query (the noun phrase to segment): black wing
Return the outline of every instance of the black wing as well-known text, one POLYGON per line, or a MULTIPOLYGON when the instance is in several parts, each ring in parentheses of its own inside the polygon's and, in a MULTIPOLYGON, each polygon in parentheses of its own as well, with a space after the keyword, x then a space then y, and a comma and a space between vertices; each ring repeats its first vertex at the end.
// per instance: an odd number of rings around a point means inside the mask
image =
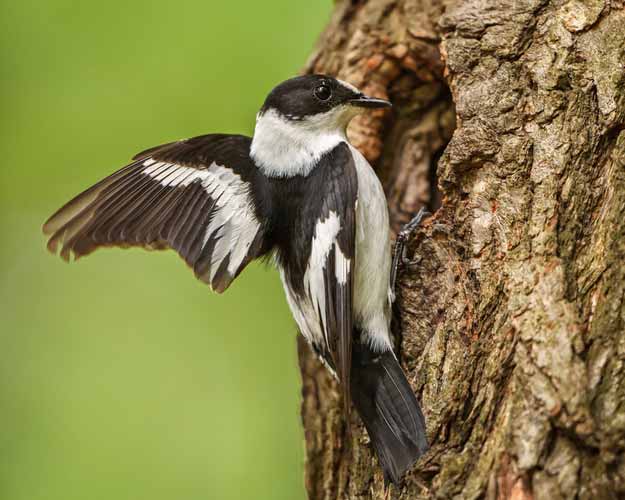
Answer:
POLYGON ((350 395, 350 379, 352 344, 352 307, 356 225, 355 221, 358 198, 358 190, 356 169, 351 151, 346 143, 342 143, 324 157, 319 168, 324 168, 325 172, 321 179, 319 193, 321 198, 320 211, 317 218, 309 263, 305 276, 305 284, 309 295, 319 317, 331 359, 341 383, 346 413, 349 413, 350 395))
POLYGON ((72 254, 78 258, 104 246, 130 247, 137 246, 149 249, 173 248, 194 271, 195 275, 218 292, 224 291, 250 260, 258 256, 263 249, 264 226, 258 215, 252 189, 257 170, 249 156, 250 139, 243 136, 214 134, 163 145, 144 151, 133 158, 133 162, 80 194, 56 212, 43 226, 44 233, 49 236, 48 249, 55 254, 60 247, 60 254, 67 261, 72 254))

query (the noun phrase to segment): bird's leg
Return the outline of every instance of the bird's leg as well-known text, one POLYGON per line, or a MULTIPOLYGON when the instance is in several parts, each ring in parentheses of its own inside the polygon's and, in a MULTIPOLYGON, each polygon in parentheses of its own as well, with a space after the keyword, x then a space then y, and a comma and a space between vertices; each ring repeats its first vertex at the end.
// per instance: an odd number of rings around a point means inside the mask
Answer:
POLYGON ((409 237, 412 233, 420 224, 423 219, 431 215, 425 208, 421 208, 415 217, 403 227, 397 235, 394 247, 391 274, 391 289, 394 294, 396 283, 397 273, 400 262, 404 264, 407 262, 405 254, 405 245, 409 237))
POLYGON ((390 484, 386 484, 386 482, 385 481, 384 490, 384 500, 391 500, 391 488, 390 484))

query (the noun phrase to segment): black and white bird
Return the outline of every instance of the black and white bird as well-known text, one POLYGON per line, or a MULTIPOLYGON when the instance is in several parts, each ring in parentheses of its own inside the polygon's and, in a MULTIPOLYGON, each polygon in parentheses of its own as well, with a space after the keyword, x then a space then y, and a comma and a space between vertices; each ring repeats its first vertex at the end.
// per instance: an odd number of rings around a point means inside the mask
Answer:
POLYGON ((340 382, 347 413, 351 399, 367 429, 387 478, 396 482, 427 449, 424 420, 419 404, 394 354, 390 331, 391 305, 393 299, 388 209, 382 186, 366 159, 346 140, 346 128, 350 120, 364 109, 391 106, 388 101, 367 96, 351 85, 326 75, 309 75, 290 79, 273 88, 258 114, 253 138, 240 135, 210 134, 155 147, 137 154, 131 163, 75 197, 49 218, 42 230, 49 236, 48 249, 68 260, 86 255, 98 248, 109 246, 175 250, 202 281, 221 294, 252 259, 273 255, 281 276, 289 306, 300 330, 312 348, 340 382))

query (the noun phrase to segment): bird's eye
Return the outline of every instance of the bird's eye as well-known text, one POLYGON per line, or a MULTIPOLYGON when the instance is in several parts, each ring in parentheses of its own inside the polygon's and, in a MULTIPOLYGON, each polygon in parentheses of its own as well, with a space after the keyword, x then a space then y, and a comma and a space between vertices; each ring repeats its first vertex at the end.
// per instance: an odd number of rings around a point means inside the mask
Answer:
POLYGON ((319 99, 323 101, 326 101, 331 97, 332 93, 330 88, 326 85, 321 85, 317 86, 314 90, 314 95, 319 99))

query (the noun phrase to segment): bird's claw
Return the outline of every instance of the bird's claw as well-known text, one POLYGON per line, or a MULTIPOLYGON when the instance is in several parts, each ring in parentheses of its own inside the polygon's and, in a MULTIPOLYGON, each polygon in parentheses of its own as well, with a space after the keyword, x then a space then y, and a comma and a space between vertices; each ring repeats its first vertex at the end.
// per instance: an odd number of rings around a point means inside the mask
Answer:
POLYGON ((431 214, 425 208, 421 208, 414 218, 404 226, 398 234, 396 239, 393 253, 393 257, 391 273, 391 288, 394 292, 396 283, 397 273, 400 261, 404 266, 413 266, 418 264, 421 259, 409 260, 406 256, 406 249, 405 245, 411 235, 420 224, 424 218, 431 216, 431 214))

